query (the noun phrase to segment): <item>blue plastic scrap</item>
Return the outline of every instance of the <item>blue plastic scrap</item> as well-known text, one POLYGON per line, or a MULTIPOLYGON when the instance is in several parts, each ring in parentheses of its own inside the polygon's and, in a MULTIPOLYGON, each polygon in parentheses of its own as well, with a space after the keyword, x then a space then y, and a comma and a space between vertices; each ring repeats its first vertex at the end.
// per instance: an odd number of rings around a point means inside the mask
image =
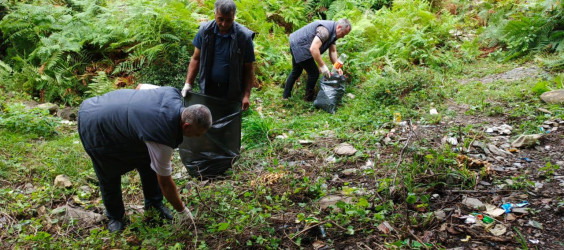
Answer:
POLYGON ((520 159, 523 160, 527 162, 532 162, 532 160, 526 157, 520 159))
POLYGON ((527 201, 522 201, 522 202, 515 204, 510 203, 506 203, 500 206, 505 210, 505 213, 509 213, 511 212, 513 207, 523 207, 529 205, 529 202, 527 201))
POLYGON ((514 206, 519 207, 523 207, 529 205, 529 202, 527 201, 521 201, 523 202, 514 205, 514 206))
POLYGON ((514 205, 510 203, 506 203, 500 206, 505 210, 505 213, 510 213, 513 206, 514 205))

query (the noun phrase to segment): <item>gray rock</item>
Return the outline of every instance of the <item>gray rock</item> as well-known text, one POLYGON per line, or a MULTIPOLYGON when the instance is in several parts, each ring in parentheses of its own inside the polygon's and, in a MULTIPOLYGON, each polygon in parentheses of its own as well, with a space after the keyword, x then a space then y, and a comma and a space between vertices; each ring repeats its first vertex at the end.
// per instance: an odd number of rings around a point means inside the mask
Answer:
POLYGON ((491 153, 495 155, 505 157, 509 157, 514 156, 511 153, 505 150, 503 150, 492 144, 488 144, 487 146, 491 153))
POLYGON ((518 168, 522 168, 523 167, 521 163, 519 163, 515 162, 514 164, 513 162, 513 166, 518 168))
POLYGON ((48 110, 50 114, 54 115, 55 114, 56 114, 59 108, 58 105, 51 103, 43 103, 36 106, 36 107, 41 109, 48 110))
POLYGON ((434 211, 434 213, 435 217, 439 220, 445 220, 446 218, 446 213, 442 210, 436 210, 438 211, 434 211))
POLYGON ((70 206, 66 205, 56 209, 51 212, 54 214, 62 214, 64 211, 63 219, 66 221, 72 220, 70 219, 77 220, 80 224, 89 225, 99 223, 104 219, 104 215, 100 214, 78 208, 74 208, 70 206))
POLYGON ((337 202, 342 201, 346 203, 348 203, 352 202, 352 198, 339 195, 330 195, 322 198, 319 202, 320 207, 321 209, 325 209, 329 207, 329 206, 333 206, 337 204, 337 202))
POLYGON ((357 169, 352 169, 352 168, 350 169, 346 169, 342 171, 342 174, 346 176, 349 176, 355 174, 357 171, 357 169))
POLYGON ((543 93, 540 97, 544 102, 551 104, 564 104, 564 89, 558 89, 560 90, 556 90, 543 93))
POLYGON ((77 110, 70 107, 65 107, 67 108, 62 109, 57 112, 57 116, 65 120, 74 121, 75 121, 77 117, 77 110))
POLYGON ((485 209, 485 205, 479 200, 474 198, 470 198, 466 197, 468 198, 463 199, 462 204, 472 209, 480 210, 480 211, 485 209))
POLYGON ((510 144, 513 146, 511 147, 520 148, 535 146, 540 139, 542 138, 542 134, 532 134, 530 135, 522 135, 510 144))
POLYGON ((72 184, 69 178, 65 175, 57 175, 54 182, 54 186, 59 187, 61 187, 68 188, 72 186, 72 184))
POLYGON ((527 214, 529 213, 527 208, 521 207, 522 208, 516 207, 518 208, 512 208, 512 210, 510 210, 514 213, 519 214, 527 214))
POLYGON ((486 154, 490 154, 490 152, 487 148, 486 144, 482 142, 478 141, 475 141, 471 144, 475 147, 479 147, 478 148, 482 149, 482 151, 486 154))
POLYGON ((354 155, 357 151, 353 146, 347 143, 340 143, 334 150, 334 151, 337 155, 341 155, 350 156, 354 155))

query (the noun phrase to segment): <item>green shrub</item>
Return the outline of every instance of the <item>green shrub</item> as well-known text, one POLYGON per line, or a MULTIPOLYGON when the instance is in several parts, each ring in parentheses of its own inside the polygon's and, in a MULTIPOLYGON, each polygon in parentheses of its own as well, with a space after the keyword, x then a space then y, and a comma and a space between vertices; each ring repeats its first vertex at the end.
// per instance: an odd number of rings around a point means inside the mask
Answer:
POLYGON ((19 102, 6 106, 0 118, 0 127, 1 127, 10 131, 25 134, 29 134, 41 137, 48 137, 56 134, 57 118, 50 116, 48 110, 44 110, 39 108, 28 108, 19 102))

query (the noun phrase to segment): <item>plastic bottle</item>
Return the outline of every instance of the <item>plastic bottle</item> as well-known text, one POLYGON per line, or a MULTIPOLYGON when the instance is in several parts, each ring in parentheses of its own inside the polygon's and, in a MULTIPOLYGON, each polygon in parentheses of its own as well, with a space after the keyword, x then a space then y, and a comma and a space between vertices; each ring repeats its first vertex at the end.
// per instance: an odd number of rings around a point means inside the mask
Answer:
POLYGON ((341 69, 343 65, 343 63, 347 58, 349 56, 345 55, 347 54, 341 53, 337 60, 334 64, 331 72, 332 74, 333 75, 338 73, 338 69, 341 69))

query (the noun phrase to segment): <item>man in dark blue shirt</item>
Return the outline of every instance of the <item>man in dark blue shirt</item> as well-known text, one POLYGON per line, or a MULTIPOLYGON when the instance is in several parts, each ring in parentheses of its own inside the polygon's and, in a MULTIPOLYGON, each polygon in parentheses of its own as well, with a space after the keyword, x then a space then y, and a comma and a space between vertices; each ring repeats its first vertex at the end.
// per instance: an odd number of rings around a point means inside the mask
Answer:
POLYGON ((195 47, 188 69, 186 81, 185 85, 182 91, 183 96, 192 89, 197 73, 200 74, 199 82, 200 88, 200 92, 210 96, 217 97, 228 100, 241 102, 241 106, 243 110, 247 110, 250 104, 249 99, 252 86, 254 79, 254 72, 253 63, 255 60, 253 40, 255 33, 234 21, 236 6, 232 0, 217 0, 215 4, 215 20, 202 24, 194 39, 193 43, 195 47))

